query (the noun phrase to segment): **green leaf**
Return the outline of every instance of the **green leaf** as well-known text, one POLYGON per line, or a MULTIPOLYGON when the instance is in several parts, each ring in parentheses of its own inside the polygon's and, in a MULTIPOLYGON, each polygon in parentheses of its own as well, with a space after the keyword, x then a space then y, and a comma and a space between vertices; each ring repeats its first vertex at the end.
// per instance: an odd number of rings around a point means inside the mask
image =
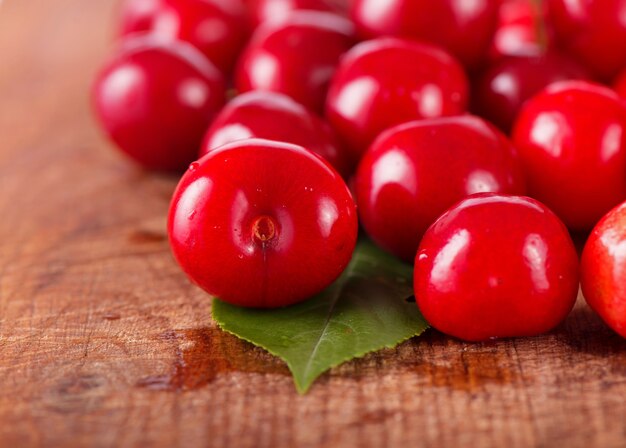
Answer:
POLYGON ((305 393, 318 376, 327 370, 344 362, 384 348, 392 348, 407 339, 420 334, 428 327, 415 304, 405 300, 413 294, 412 281, 412 267, 404 264, 377 248, 370 241, 359 242, 350 265, 339 279, 323 292, 303 303, 276 310, 263 310, 235 307, 217 299, 213 301, 213 317, 222 329, 256 345, 283 359, 293 374, 296 387, 300 393, 305 393))

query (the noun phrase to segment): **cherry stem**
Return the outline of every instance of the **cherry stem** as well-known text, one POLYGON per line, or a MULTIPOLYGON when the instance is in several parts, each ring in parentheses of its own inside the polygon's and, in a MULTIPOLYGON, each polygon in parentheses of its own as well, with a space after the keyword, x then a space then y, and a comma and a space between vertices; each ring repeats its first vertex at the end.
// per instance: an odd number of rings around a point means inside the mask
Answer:
POLYGON ((548 48, 548 35, 547 31, 546 18, 544 14, 544 9, 543 0, 531 0, 531 7, 533 11, 533 17, 534 27, 537 34, 537 38, 539 47, 541 49, 542 53, 546 53, 548 48))
POLYGON ((253 236, 256 240, 263 244, 265 244, 275 238, 276 234, 276 225, 273 219, 266 215, 262 215, 255 219, 252 226, 253 236))

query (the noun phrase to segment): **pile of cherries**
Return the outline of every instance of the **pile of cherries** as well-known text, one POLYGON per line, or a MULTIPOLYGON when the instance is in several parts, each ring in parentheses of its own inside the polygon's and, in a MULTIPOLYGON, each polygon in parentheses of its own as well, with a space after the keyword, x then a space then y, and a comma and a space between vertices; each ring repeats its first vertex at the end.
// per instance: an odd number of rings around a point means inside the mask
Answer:
POLYGON ((467 340, 533 335, 548 331, 564 319, 575 304, 580 280, 587 301, 615 331, 626 337, 626 202, 626 160, 626 46, 626 0, 127 0, 121 5, 118 48, 94 82, 93 93, 96 113, 107 134, 119 148, 146 169, 184 173, 171 203, 168 227, 173 254, 189 277, 207 292, 235 305, 265 308, 280 307, 303 301, 326 288, 346 269, 355 247, 359 225, 381 247, 415 266, 415 297, 422 314, 439 331, 467 340), (569 232, 586 235, 593 227, 580 262, 569 232))

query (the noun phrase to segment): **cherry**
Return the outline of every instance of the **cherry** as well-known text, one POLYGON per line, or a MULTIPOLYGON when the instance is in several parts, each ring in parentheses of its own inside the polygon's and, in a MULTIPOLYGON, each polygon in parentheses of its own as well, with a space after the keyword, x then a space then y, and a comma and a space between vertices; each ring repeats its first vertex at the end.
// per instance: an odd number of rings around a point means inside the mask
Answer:
POLYGON ((556 40, 558 45, 580 61, 591 73, 603 80, 608 81, 612 80, 626 64, 626 23, 623 19, 626 15, 626 0, 547 0, 550 21, 553 25, 556 40))
POLYGON ((374 241, 391 252, 409 262, 414 260, 421 237, 431 224, 447 209, 466 196, 481 192, 493 192, 523 194, 525 190, 521 164, 512 145, 504 135, 491 125, 477 117, 468 116, 415 121, 393 127, 382 134, 364 155, 357 172, 355 188, 361 223, 374 241))
POLYGON ((479 65, 485 56, 494 34, 498 16, 499 0, 470 1, 446 0, 354 0, 352 3, 351 16, 361 37, 368 39, 385 36, 393 36, 413 39, 438 45, 449 51, 468 67, 473 68, 479 65))
POLYGON ((520 153, 526 169, 530 194, 546 204, 559 215, 572 230, 589 231, 603 215, 626 198, 626 107, 615 92, 605 87, 582 81, 566 81, 552 85, 528 101, 521 111, 515 126, 513 139, 520 153))
POLYGON ((124 0, 121 4, 119 13, 120 21, 120 35, 126 35, 132 33, 144 32, 149 31, 152 27, 154 19, 161 7, 161 0, 124 0))
POLYGON ((200 155, 204 155, 214 149, 231 142, 251 138, 260 138, 296 144, 304 147, 324 158, 344 176, 349 176, 351 167, 344 152, 340 148, 332 131, 328 125, 307 109, 287 96, 278 93, 261 91, 252 91, 236 97, 224 108, 213 122, 205 137, 200 155))
POLYGON ((266 90, 280 92, 290 96, 307 107, 317 112, 322 111, 329 83, 336 69, 339 59, 353 44, 353 26, 347 19, 330 13, 314 11, 295 11, 284 21, 279 23, 267 22, 257 29, 250 43, 241 58, 236 76, 236 87, 241 92, 253 90, 266 90))
POLYGON ((620 74, 616 79, 614 86, 615 91, 623 98, 626 98, 626 70, 625 70, 620 73, 620 74))
POLYGON ((347 265, 355 246, 357 234, 357 220, 354 202, 344 181, 329 164, 300 146, 257 139, 251 139, 225 145, 193 163, 181 179, 171 203, 168 226, 171 246, 176 259, 190 278, 209 293, 235 305, 262 308, 286 306, 304 300, 321 291, 337 278, 347 265))
POLYGON ((417 119, 456 115, 465 112, 468 94, 467 79, 461 66, 445 52, 429 45, 396 38, 380 38, 359 44, 349 51, 344 57, 329 89, 326 108, 326 115, 337 133, 349 147, 354 160, 358 160, 378 134, 390 126, 417 119))
POLYGON ((96 113, 104 129, 121 150, 146 168, 167 171, 182 171, 195 158, 205 130, 224 102, 225 88, 221 73, 192 46, 182 42, 167 43, 149 36, 141 36, 125 40, 118 51, 102 70, 93 87, 93 97, 96 113))
POLYGON ((142 31, 150 31, 159 36, 171 40, 178 39, 186 41, 197 47, 222 71, 227 72, 231 70, 239 54, 245 45, 248 36, 246 10, 241 0, 157 0, 149 3, 150 9, 146 5, 143 19, 139 20, 135 17, 137 10, 141 11, 140 5, 145 3, 149 0, 136 0, 128 2, 126 13, 122 15, 123 33, 142 31))
POLYGON ((559 81, 575 79, 588 79, 586 71, 577 63, 565 56, 553 52, 547 54, 527 56, 509 57, 503 58, 491 64, 476 80, 473 99, 475 112, 488 119, 508 133, 511 129, 520 109, 524 102, 550 84, 559 81))
POLYGON ((544 4, 533 0, 507 0, 501 3, 498 23, 493 41, 492 56, 496 58, 503 56, 536 56, 544 52, 544 47, 548 47, 552 39, 552 31, 547 20, 545 8, 540 6, 544 4))
POLYGON ((581 268, 581 280, 583 293, 587 302, 602 318, 610 327, 623 337, 626 337, 626 202, 625 202, 607 214, 597 225, 591 234, 583 252, 581 268))
POLYGON ((416 257, 414 282, 416 301, 423 315, 432 326, 442 332, 464 340, 477 341, 500 337, 531 336, 547 332, 561 322, 573 308, 578 292, 578 259, 576 251, 566 228, 548 208, 535 200, 526 197, 495 195, 487 193, 473 196, 462 201, 442 215, 425 234, 416 257))
POLYGON ((253 24, 255 27, 267 21, 281 22, 287 18, 293 11, 300 10, 312 10, 330 12, 341 14, 343 11, 340 5, 329 0, 247 0, 248 7, 253 24))

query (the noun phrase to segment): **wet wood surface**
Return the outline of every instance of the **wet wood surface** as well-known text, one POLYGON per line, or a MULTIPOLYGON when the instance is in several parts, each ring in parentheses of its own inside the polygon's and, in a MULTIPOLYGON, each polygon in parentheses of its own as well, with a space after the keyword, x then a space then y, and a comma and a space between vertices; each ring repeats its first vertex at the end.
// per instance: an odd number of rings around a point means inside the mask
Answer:
POLYGON ((546 336, 482 344, 465 344, 433 332, 397 347, 348 363, 323 376, 304 397, 297 395, 285 365, 263 351, 217 330, 210 317, 210 300, 186 280, 169 254, 165 231, 165 213, 176 180, 142 173, 112 151, 95 127, 90 114, 88 92, 93 73, 111 45, 113 2, 106 0, 5 0, 0 7, 0 446, 124 446, 307 447, 450 446, 493 447, 552 446, 623 446, 626 442, 626 343, 608 330, 581 301, 564 324, 546 336))

